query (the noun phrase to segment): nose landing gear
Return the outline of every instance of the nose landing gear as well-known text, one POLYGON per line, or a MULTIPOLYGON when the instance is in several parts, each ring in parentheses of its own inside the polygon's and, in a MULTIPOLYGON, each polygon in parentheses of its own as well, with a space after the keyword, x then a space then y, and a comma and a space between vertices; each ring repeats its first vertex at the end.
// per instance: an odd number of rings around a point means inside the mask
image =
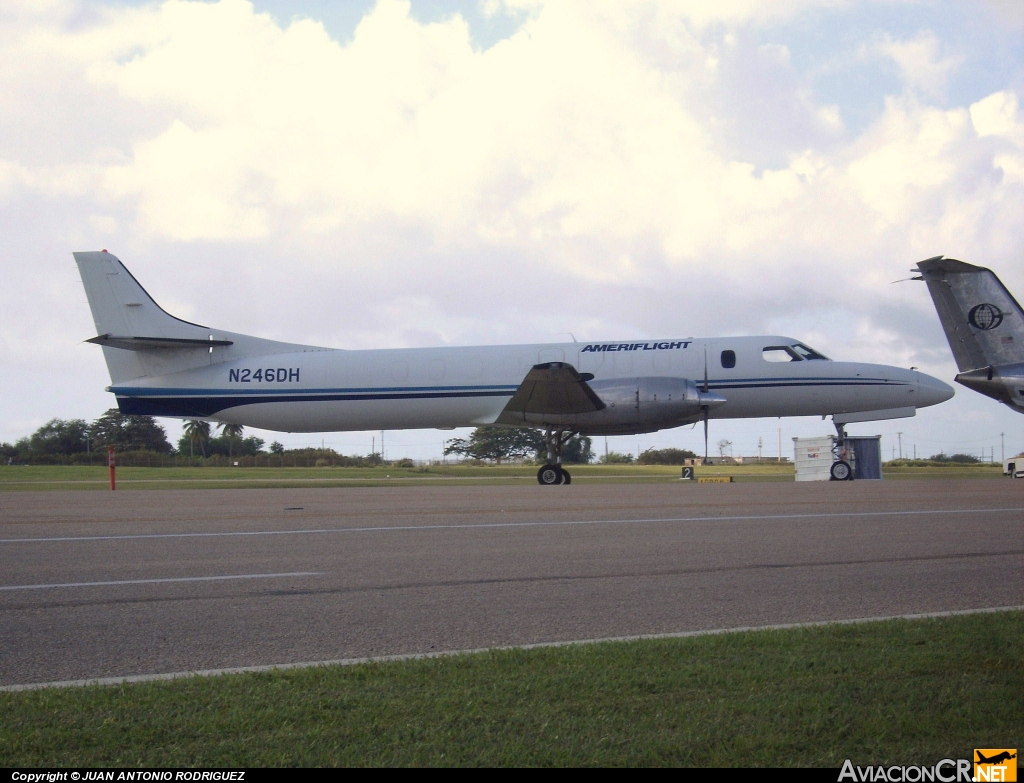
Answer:
POLYGON ((830 469, 830 481, 846 481, 854 479, 855 461, 855 453, 852 448, 848 448, 844 425, 836 422, 837 440, 833 449, 834 461, 830 469))
POLYGON ((830 480, 837 481, 844 481, 852 479, 852 470, 849 464, 843 460, 838 460, 831 465, 830 472, 830 480))
POLYGON ((571 474, 561 466, 562 458, 561 454, 563 445, 570 440, 574 433, 562 430, 554 431, 549 429, 545 433, 545 441, 547 449, 547 463, 538 470, 537 477, 538 483, 542 485, 571 484, 571 474))

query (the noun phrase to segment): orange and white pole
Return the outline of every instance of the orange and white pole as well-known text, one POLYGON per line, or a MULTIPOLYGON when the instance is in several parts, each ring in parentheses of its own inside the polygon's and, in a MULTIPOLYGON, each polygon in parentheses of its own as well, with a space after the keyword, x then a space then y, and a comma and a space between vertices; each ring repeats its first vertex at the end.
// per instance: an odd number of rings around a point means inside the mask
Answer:
POLYGON ((108 450, 108 461, 110 484, 111 491, 115 491, 116 487, 115 472, 115 464, 114 447, 109 445, 108 450))

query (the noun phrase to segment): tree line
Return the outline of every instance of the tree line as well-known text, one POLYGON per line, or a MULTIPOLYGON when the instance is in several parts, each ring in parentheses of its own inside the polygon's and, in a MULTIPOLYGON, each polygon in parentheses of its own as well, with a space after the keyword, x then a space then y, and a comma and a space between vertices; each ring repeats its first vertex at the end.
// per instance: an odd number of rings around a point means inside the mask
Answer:
POLYGON ((612 451, 600 456, 599 462, 603 464, 629 464, 652 465, 663 465, 682 466, 686 461, 697 458, 696 452, 686 449, 673 448, 655 449, 651 448, 640 453, 638 457, 631 454, 612 451))
MULTIPOLYGON (((188 422, 176 449, 168 440, 166 431, 152 416, 124 414, 113 407, 91 423, 81 419, 52 419, 28 436, 11 443, 0 443, 0 457, 9 464, 102 463, 110 446, 122 454, 176 455, 203 457, 219 456, 234 457, 253 456, 264 452, 264 440, 257 437, 242 437, 243 428, 236 425, 220 425, 220 435, 212 435, 210 422, 188 422)), ((284 453, 285 448, 276 441, 270 448, 275 453, 284 453)))
MULTIPOLYGON (((210 421, 188 420, 176 445, 170 443, 164 428, 151 416, 123 414, 114 407, 91 423, 81 419, 52 419, 28 436, 11 443, 0 443, 0 457, 9 464, 102 463, 110 446, 118 453, 208 460, 223 457, 259 464, 250 458, 279 457, 281 465, 364 467, 385 464, 380 454, 348 457, 329 449, 287 449, 277 440, 266 447, 265 440, 254 436, 244 437, 244 429, 241 425, 219 424, 216 435, 210 421)), ((446 456, 456 455, 470 460, 500 464, 514 460, 531 460, 542 464, 546 459, 546 444, 540 430, 498 426, 477 427, 469 437, 449 440, 444 451, 446 456)), ((679 465, 696 455, 688 449, 645 450, 638 457, 610 451, 596 461, 608 464, 656 464, 679 465)), ((584 464, 595 461, 592 438, 576 435, 563 445, 563 463, 584 464)), ((401 466, 410 460, 386 463, 401 466)), ((277 464, 278 459, 268 459, 267 464, 277 464)))
MULTIPOLYGON (((543 434, 540 430, 498 426, 477 427, 468 439, 453 439, 447 442, 445 455, 458 455, 475 460, 500 463, 515 459, 529 459, 541 463, 546 460, 547 452, 543 434)), ((690 450, 674 448, 645 450, 638 457, 612 451, 598 457, 593 453, 592 438, 575 434, 562 448, 562 462, 569 464, 586 464, 595 461, 606 464, 682 465, 685 460, 695 458, 696 454, 690 450)))
POLYGON ((52 419, 29 436, 17 440, 14 444, 0 443, 0 453, 8 463, 40 463, 68 461, 68 458, 83 457, 79 461, 92 461, 87 458, 94 454, 105 454, 110 445, 120 452, 137 451, 170 454, 173 450, 167 439, 165 430, 150 416, 128 416, 115 409, 110 409, 90 424, 82 419, 52 419))

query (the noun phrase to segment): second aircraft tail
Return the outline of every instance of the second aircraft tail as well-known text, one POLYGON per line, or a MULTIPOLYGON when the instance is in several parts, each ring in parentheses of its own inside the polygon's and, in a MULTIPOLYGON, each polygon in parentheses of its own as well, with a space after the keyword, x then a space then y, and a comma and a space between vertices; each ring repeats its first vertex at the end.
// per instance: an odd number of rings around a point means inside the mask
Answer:
POLYGON ((960 372, 1024 362, 1024 310, 991 270, 940 256, 917 263, 918 269, 927 285, 960 372))

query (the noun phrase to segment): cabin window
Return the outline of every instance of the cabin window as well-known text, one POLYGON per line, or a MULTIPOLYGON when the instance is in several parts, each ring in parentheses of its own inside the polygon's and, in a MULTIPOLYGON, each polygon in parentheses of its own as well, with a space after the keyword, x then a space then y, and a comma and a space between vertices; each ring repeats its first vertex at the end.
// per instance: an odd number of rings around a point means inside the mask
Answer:
POLYGON ((803 344, 798 343, 791 346, 793 350, 805 360, 828 360, 828 357, 803 344))
POLYGON ((736 356, 734 350, 726 350, 721 352, 721 364, 723 368, 728 369, 734 368, 736 364, 736 356))
POLYGON ((801 361, 802 357, 792 348, 788 346, 769 346, 764 348, 762 354, 765 361, 775 363, 780 363, 801 361))

